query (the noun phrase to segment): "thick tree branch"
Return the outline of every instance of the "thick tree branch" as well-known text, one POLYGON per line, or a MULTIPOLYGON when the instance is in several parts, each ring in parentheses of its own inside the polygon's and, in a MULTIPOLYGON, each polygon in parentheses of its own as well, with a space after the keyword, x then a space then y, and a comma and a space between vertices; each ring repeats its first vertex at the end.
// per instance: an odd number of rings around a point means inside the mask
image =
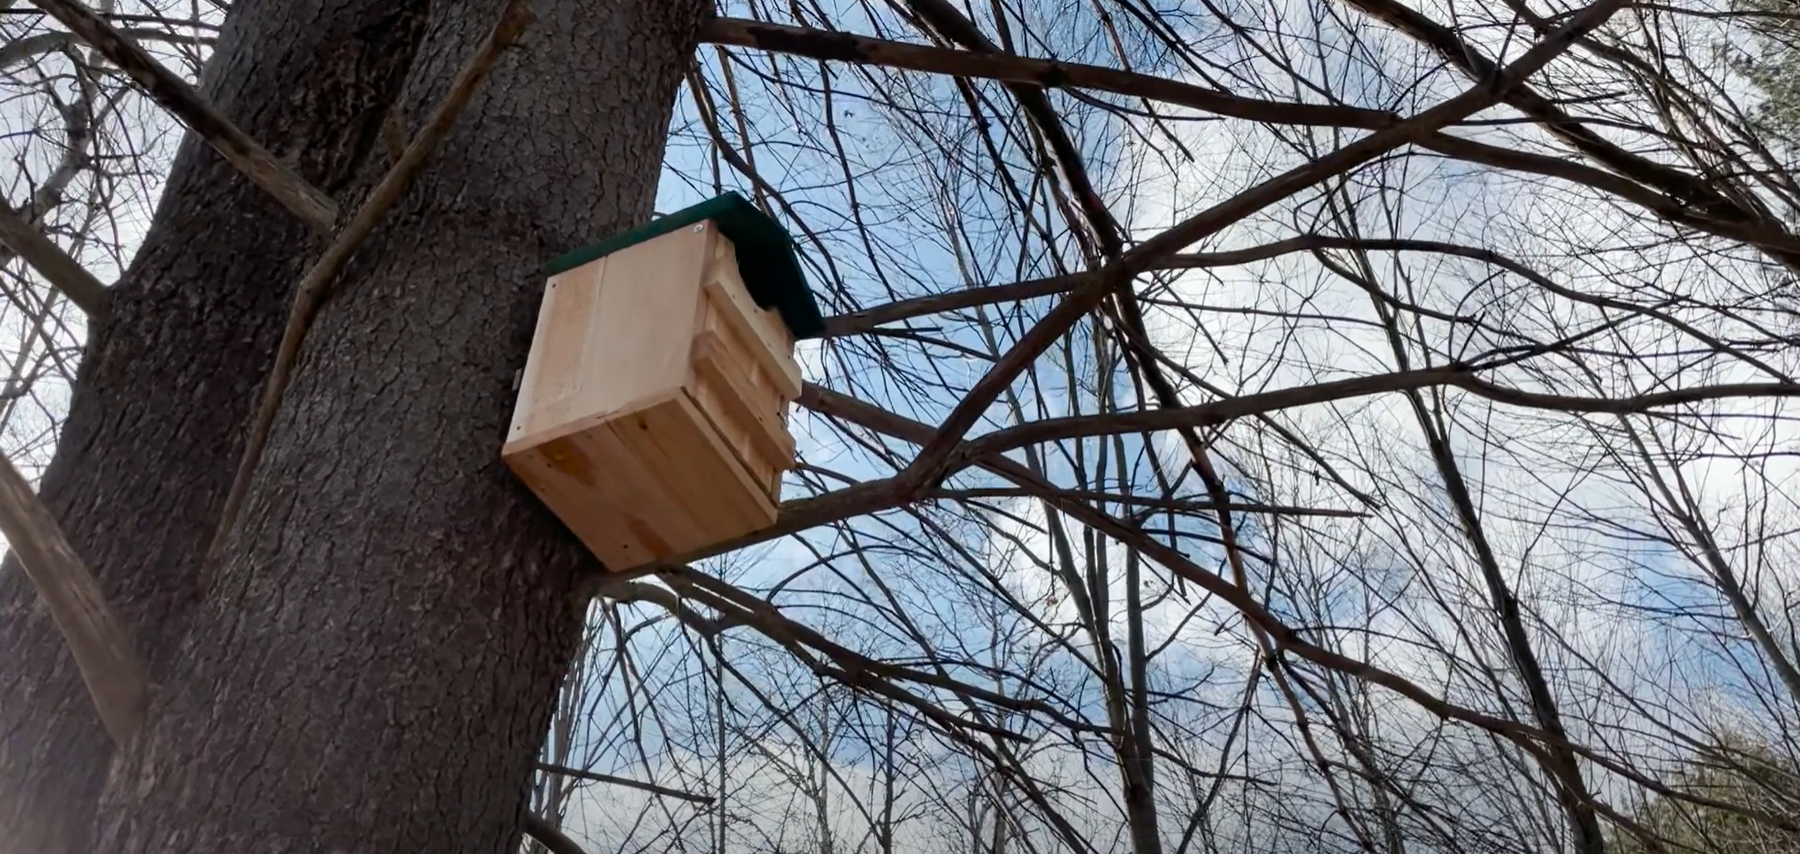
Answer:
POLYGON ((589 854, 583 848, 549 821, 526 809, 521 818, 521 828, 523 832, 544 845, 553 854, 589 854))
MULTIPOLYGON (((1041 499, 1058 499, 1091 503, 1109 503, 1142 508, 1149 510, 1189 513, 1212 512, 1222 509, 1235 513, 1288 516, 1293 517, 1360 518, 1368 515, 1360 511, 1296 506, 1229 502, 1222 507, 1210 501, 1202 501, 1055 488, 1043 489, 1019 487, 1015 488, 980 488, 936 491, 930 494, 931 499, 971 500, 994 498, 1027 497, 1041 499)), ((976 464, 986 467, 985 462, 976 464)))
POLYGON ((133 648, 127 628, 106 603, 95 580, 67 540, 57 521, 6 457, 0 455, 0 529, 64 637, 105 728, 116 744, 126 744, 140 728, 147 701, 148 680, 144 666, 133 648))
POLYGON ((701 41, 812 58, 1020 84, 1046 89, 1079 88, 1137 97, 1196 109, 1222 116, 1279 124, 1376 129, 1396 123, 1400 117, 1387 112, 1343 106, 1271 101, 1234 95, 1162 77, 1098 66, 989 52, 951 49, 886 40, 853 34, 735 18, 715 18, 701 29, 701 41))
POLYGON ((1637 205, 1670 223, 1755 246, 1778 260, 1800 259, 1800 239, 1776 223, 1719 214, 1719 208, 1694 205, 1651 185, 1589 165, 1579 160, 1486 144, 1439 132, 1423 138, 1417 143, 1422 147, 1456 159, 1512 171, 1542 175, 1608 193, 1637 205))
POLYGON ((33 267, 53 286, 79 307, 91 318, 97 320, 106 316, 110 309, 110 293, 102 283, 47 237, 22 215, 0 203, 0 240, 33 267))
MULTIPOLYGON (((1085 272, 998 285, 973 287, 891 302, 826 319, 826 338, 844 337, 872 332, 885 325, 915 318, 989 305, 1026 300, 1066 293, 1093 279, 1098 273, 1085 272)), ((1270 244, 1221 252, 1176 254, 1149 266, 1146 271, 1197 269, 1240 265, 1319 248, 1355 248, 1366 245, 1368 241, 1319 235, 1304 235, 1270 244)))
MULTIPOLYGON (((1652 317, 1706 343, 1773 372, 1727 343, 1661 310, 1562 286, 1521 262, 1495 250, 1434 240, 1357 238, 1320 234, 1304 234, 1267 244, 1217 252, 1175 254, 1151 266, 1150 270, 1187 270, 1235 266, 1273 259, 1283 255, 1327 249, 1385 252, 1416 252, 1449 255, 1482 262, 1509 271, 1565 298, 1652 317)), ((870 333, 885 325, 921 317, 989 305, 1027 300, 1066 293, 1095 276, 1092 272, 1074 274, 996 285, 975 287, 890 302, 826 319, 826 339, 870 333)), ((1575 163, 1578 169, 1592 169, 1575 163)))
POLYGON ((641 790, 664 796, 692 802, 709 804, 715 802, 713 797, 671 788, 649 783, 552 763, 538 762, 537 767, 540 771, 579 779, 641 790))
MULTIPOLYGON (((1517 86, 1505 93, 1504 102, 1536 120, 1543 128, 1585 156, 1623 176, 1665 194, 1721 223, 1787 232, 1753 195, 1732 187, 1731 183, 1690 174, 1622 148, 1588 127, 1557 104, 1529 86, 1517 86), (1731 188, 1733 192, 1722 192, 1720 186, 1731 188)), ((1419 41, 1472 80, 1487 80, 1497 73, 1497 64, 1452 29, 1396 0, 1344 0, 1347 4, 1419 41)), ((1796 269, 1800 269, 1800 251, 1775 245, 1763 244, 1773 257, 1796 269)))
POLYGON ((225 117, 191 86, 164 67, 128 37, 76 0, 31 0, 37 7, 54 17, 138 83, 155 100, 207 141, 241 172, 320 233, 334 231, 338 213, 335 202, 325 193, 310 185, 225 117))
POLYGON ((1435 386, 1457 387, 1491 401, 1535 410, 1587 414, 1633 414, 1698 402, 1748 398, 1800 397, 1800 384, 1784 382, 1722 384, 1612 398, 1571 396, 1525 391, 1500 386, 1459 368, 1433 368, 1374 375, 1293 387, 1221 399, 1193 406, 1044 419, 1000 430, 966 441, 950 456, 956 471, 986 456, 1046 442, 1128 433, 1214 426, 1253 415, 1378 394, 1415 391, 1435 386))
POLYGON ((291 378, 301 348, 320 310, 334 293, 339 276, 370 233, 401 197, 450 130, 506 47, 513 43, 532 19, 527 0, 510 0, 490 33, 461 70, 450 90, 420 131, 333 243, 298 286, 279 348, 256 413, 249 437, 207 556, 208 567, 217 565, 248 492, 291 378))
POLYGON ((1076 273, 1067 275, 1000 285, 969 288, 884 304, 853 313, 827 318, 825 337, 832 338, 867 333, 883 325, 913 318, 1005 302, 1014 302, 1065 293, 1094 278, 1094 273, 1076 273))
POLYGON ((1576 38, 1598 26, 1625 4, 1625 0, 1600 0, 1576 15, 1556 36, 1543 40, 1498 76, 1394 126, 1379 131, 1250 188, 1141 243, 1078 288, 1028 330, 971 389, 901 477, 909 492, 918 490, 941 478, 948 456, 1011 381, 1109 293, 1168 256, 1322 180, 1338 175, 1490 106, 1569 47, 1576 38))
MULTIPOLYGON (((1380 374, 1229 397, 1193 406, 1044 419, 994 431, 960 443, 945 455, 941 471, 945 477, 972 466, 987 468, 1009 479, 1028 472, 1000 455, 1026 446, 1057 441, 1221 425, 1237 419, 1378 394, 1412 391, 1441 386, 1455 387, 1495 402, 1538 410, 1587 414, 1632 414, 1705 401, 1765 397, 1800 397, 1800 383, 1747 383, 1704 386, 1616 398, 1568 396, 1508 389, 1456 368, 1436 368, 1380 374)), ((898 507, 930 494, 916 492, 904 472, 888 478, 862 483, 814 497, 784 502, 775 525, 679 558, 691 562, 829 524, 898 507)), ((901 417, 809 383, 804 387, 799 404, 833 415, 855 412, 861 419, 878 418, 897 419, 901 417)), ((1062 508, 1086 506, 1085 502, 1055 496, 1058 487, 1043 483, 1038 494, 1062 508)), ((634 578, 655 568, 649 565, 625 576, 634 578)), ((908 435, 910 441, 931 441, 908 435)))
MULTIPOLYGON (((1476 560, 1489 593, 1489 601, 1519 681, 1524 685, 1533 717, 1544 731, 1559 739, 1568 738, 1562 712, 1531 639, 1520 604, 1500 566, 1500 558, 1444 426, 1444 400, 1432 395, 1435 406, 1427 404, 1425 395, 1415 390, 1404 393, 1454 511, 1456 522, 1476 560)), ((1570 823, 1575 849, 1591 854, 1603 854, 1607 845, 1592 804, 1593 796, 1572 750, 1547 746, 1540 758, 1540 768, 1551 777, 1570 823)), ((1381 318, 1396 364, 1404 368, 1413 366, 1399 314, 1377 304, 1376 313, 1381 318)), ((1361 281, 1371 295, 1379 291, 1372 280, 1373 266, 1362 256, 1361 274, 1330 260, 1325 263, 1334 273, 1351 281, 1361 281)))
POLYGON ((916 709, 951 730, 970 730, 998 740, 1028 742, 1027 738, 992 723, 968 720, 899 687, 898 682, 911 682, 953 693, 966 702, 981 701, 1004 709, 1042 713, 1061 726, 1105 735, 1107 731, 1063 714, 1042 701, 1021 699, 953 679, 945 674, 928 672, 876 660, 836 643, 819 632, 782 614, 776 606, 731 584, 683 565, 659 566, 658 575, 684 595, 732 617, 735 622, 750 627, 807 660, 812 658, 807 649, 828 657, 836 667, 827 669, 821 662, 808 661, 815 671, 916 709))

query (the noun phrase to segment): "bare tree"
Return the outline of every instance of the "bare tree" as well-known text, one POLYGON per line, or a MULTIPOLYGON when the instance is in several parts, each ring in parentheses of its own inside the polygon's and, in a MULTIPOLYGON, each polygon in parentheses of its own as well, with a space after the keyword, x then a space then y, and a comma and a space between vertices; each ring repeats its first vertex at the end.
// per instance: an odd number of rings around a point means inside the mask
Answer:
POLYGON ((546 849, 897 852, 936 845, 1006 854, 1199 851, 1534 852, 1685 844, 1638 808, 1650 799, 1787 833, 1794 819, 1759 798, 1680 786, 1684 767, 1725 720, 1789 750, 1800 710, 1794 604, 1796 292, 1799 193, 1779 131, 1784 11, 1730 1, 1406 4, 1393 0, 948 2, 271 3, 163 10, 39 0, 7 11, 1 57, 24 126, 0 236, 9 248, 7 456, 40 461, 56 443, 40 495, 131 635, 154 686, 138 733, 115 750, 24 573, 6 572, 0 761, 0 848, 34 850, 509 850, 523 821, 546 849), (664 566, 606 573, 502 469, 495 453, 549 255, 724 190, 739 190, 793 231, 829 319, 793 423, 803 451, 775 527, 664 566), (140 218, 167 167, 159 205, 142 234, 109 223, 140 218), (191 129, 171 159, 167 117, 191 129))

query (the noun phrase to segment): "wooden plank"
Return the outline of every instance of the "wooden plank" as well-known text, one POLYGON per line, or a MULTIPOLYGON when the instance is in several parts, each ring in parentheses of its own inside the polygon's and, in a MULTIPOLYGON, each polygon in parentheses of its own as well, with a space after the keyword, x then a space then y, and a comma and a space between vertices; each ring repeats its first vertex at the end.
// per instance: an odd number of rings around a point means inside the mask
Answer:
POLYGON ((582 353, 577 392, 568 404, 572 412, 582 414, 614 412, 630 402, 673 393, 687 377, 689 344, 694 331, 694 304, 699 300, 699 283, 706 259, 708 233, 683 229, 628 248, 607 257, 603 276, 596 283, 598 294, 590 309, 579 313, 584 325, 578 340, 545 341, 545 346, 577 349, 582 353))
POLYGON ((775 502, 741 464, 737 462, 730 448, 712 427, 690 396, 684 394, 676 400, 682 415, 679 423, 690 428, 689 442, 710 452, 699 454, 719 471, 708 481, 712 486, 710 492, 726 493, 743 508, 742 529, 729 532, 727 539, 769 526, 775 522, 779 511, 775 502))
POLYGON ((650 550, 651 559, 662 560, 698 547, 712 536, 705 522, 694 517, 681 497, 682 484, 650 466, 649 461, 639 457, 621 436, 625 418, 610 419, 605 429, 590 433, 590 441, 604 446, 606 458, 613 462, 608 474, 614 479, 620 492, 630 496, 634 506, 633 512, 657 530, 667 548, 650 550))
POLYGON ((620 524, 621 503, 614 494, 603 486, 604 473, 580 443, 580 434, 555 439, 506 458, 506 462, 515 473, 588 549, 610 568, 639 562, 639 556, 654 551, 659 545, 636 538, 632 526, 620 524))
POLYGON ((774 508, 749 475, 735 460, 729 447, 713 430, 685 392, 670 403, 637 413, 624 421, 619 433, 647 465, 677 485, 684 509, 706 524, 711 543, 728 539, 773 523, 774 508))
POLYGON ((788 396, 779 387, 780 381, 755 354, 762 344, 749 335, 743 325, 730 322, 731 307, 725 304, 717 289, 708 288, 705 303, 705 316, 693 343, 697 351, 705 341, 722 350, 718 357, 731 362, 743 379, 742 389, 747 403, 758 411, 777 412, 788 396))
POLYGON ((750 387, 741 360, 712 331, 705 331, 696 342, 695 357, 698 381, 692 389, 694 399, 758 482, 767 483, 774 474, 792 468, 795 449, 793 440, 778 419, 781 402, 770 390, 760 394, 750 387))
POLYGON ((750 294, 738 263, 734 245, 729 238, 720 234, 714 253, 713 267, 709 269, 709 278, 720 278, 735 300, 743 307, 745 315, 755 317, 759 328, 774 353, 789 353, 793 350, 795 342, 792 331, 777 310, 764 308, 757 304, 750 294))
MULTIPOLYGON (((792 398, 784 387, 786 381, 770 370, 768 361, 755 358, 752 350, 762 347, 762 342, 747 336, 749 330, 741 323, 730 323, 730 314, 733 310, 721 288, 707 287, 702 319, 696 339, 695 367, 700 368, 703 355, 700 351, 709 334, 717 339, 711 346, 723 347, 726 352, 714 357, 734 380, 736 394, 750 409, 759 421, 766 420, 783 445, 791 447, 792 441, 787 431, 787 411, 792 398)), ((790 447, 786 452, 777 452, 783 470, 792 468, 792 451, 790 447)), ((716 419, 718 410, 709 401, 696 398, 716 419)), ((734 446, 739 439, 731 437, 734 446)))
POLYGON ((509 440, 554 429, 571 420, 596 413, 574 412, 572 405, 580 389, 589 333, 607 262, 605 258, 553 277, 546 284, 530 352, 520 383, 509 440))
POLYGON ((547 283, 532 346, 523 374, 508 440, 513 441, 594 416, 620 412, 675 393, 687 376, 689 344, 695 329, 694 305, 700 300, 700 283, 712 236, 707 230, 683 229, 634 245, 551 278, 547 283))
POLYGON ((729 240, 721 236, 718 240, 719 247, 712 261, 704 284, 710 295, 719 299, 727 322, 736 327, 749 341, 762 344, 751 355, 779 381, 777 386, 789 401, 798 397, 802 381, 800 369, 793 357, 794 339, 778 312, 759 308, 749 294, 730 248, 729 240))
POLYGON ((627 453, 669 486, 673 507, 669 512, 699 521, 707 538, 717 537, 716 531, 734 529, 743 526, 729 497, 729 481, 721 488, 718 483, 718 467, 704 457, 708 450, 692 438, 690 426, 681 423, 681 410, 670 401, 653 408, 637 411, 614 422, 613 430, 627 453))
POLYGON ((140 729, 147 701, 148 681, 143 664, 137 657, 122 622, 106 604, 96 581, 80 560, 50 512, 8 460, 0 454, 0 528, 68 644, 103 724, 117 745, 124 745, 140 729))
POLYGON ((670 428, 670 419, 687 418, 670 396, 630 406, 627 412, 594 416, 579 423, 562 425, 558 430, 508 443, 502 452, 509 468, 613 571, 686 553, 736 535, 746 521, 729 515, 721 517, 711 504, 722 482, 728 495, 733 483, 708 446, 697 444, 691 431, 670 428), (657 437, 640 435, 647 430, 661 431, 662 437, 681 444, 682 453, 671 453, 657 437))
POLYGON ((776 474, 776 469, 769 456, 754 439, 755 427, 746 427, 746 420, 733 415, 725 382, 714 373, 709 372, 702 375, 691 389, 693 399, 710 425, 721 437, 733 453, 734 461, 746 469, 752 479, 762 486, 772 481, 776 474))
POLYGON ((680 493, 684 485, 642 458, 642 451, 620 439, 619 429, 635 412, 668 405, 671 395, 629 406, 627 413, 598 414, 573 425, 563 425, 555 434, 534 436, 508 444, 502 453, 509 465, 572 532, 576 533, 613 571, 651 560, 662 559, 715 541, 707 525, 691 516, 680 493))

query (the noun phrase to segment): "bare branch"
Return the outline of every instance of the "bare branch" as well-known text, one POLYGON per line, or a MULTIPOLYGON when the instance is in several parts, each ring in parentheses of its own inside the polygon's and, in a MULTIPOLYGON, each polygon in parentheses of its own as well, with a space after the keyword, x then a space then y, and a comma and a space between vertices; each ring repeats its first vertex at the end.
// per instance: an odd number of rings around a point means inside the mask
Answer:
POLYGON ((83 564, 52 515, 7 458, 0 456, 0 530, 38 591, 66 641, 104 726, 117 744, 126 744, 140 728, 147 703, 148 679, 123 623, 107 604, 93 576, 83 564))
POLYGON ((589 854, 584 849, 549 821, 526 809, 521 817, 521 827, 524 833, 541 843, 553 854, 589 854))
POLYGON ((1623 5, 1625 0, 1599 0, 1574 17, 1556 36, 1545 39, 1497 77, 1391 127, 1379 131, 1249 189, 1182 222, 1134 248, 1074 292, 1041 319, 977 383, 946 420, 937 437, 925 446, 902 477, 910 492, 939 479, 950 452, 1009 383, 1112 290, 1165 257, 1311 185, 1344 172, 1491 105, 1567 49, 1581 35, 1600 25, 1623 5))
POLYGON ((330 233, 336 228, 338 211, 331 197, 311 186, 230 121, 192 87, 153 59, 147 52, 77 0, 31 0, 36 6, 57 19, 136 81, 153 98, 201 136, 248 178, 263 188, 296 215, 320 232, 330 233))
POLYGON ((1085 64, 1060 62, 999 53, 949 49, 873 38, 860 35, 733 18, 715 18, 702 27, 701 41, 829 60, 1023 84, 1046 89, 1081 88, 1143 98, 1188 107, 1227 117, 1283 124, 1376 129, 1396 123, 1400 118, 1392 113, 1341 106, 1271 101, 1234 95, 1162 77, 1085 64))
POLYGON ((713 804, 714 798, 654 784, 552 763, 538 762, 536 766, 538 770, 569 777, 652 792, 659 795, 697 803, 713 804))
POLYGON ((96 320, 104 318, 110 310, 110 293, 102 283, 21 215, 0 202, 0 241, 38 270, 50 284, 58 289, 90 317, 96 320))

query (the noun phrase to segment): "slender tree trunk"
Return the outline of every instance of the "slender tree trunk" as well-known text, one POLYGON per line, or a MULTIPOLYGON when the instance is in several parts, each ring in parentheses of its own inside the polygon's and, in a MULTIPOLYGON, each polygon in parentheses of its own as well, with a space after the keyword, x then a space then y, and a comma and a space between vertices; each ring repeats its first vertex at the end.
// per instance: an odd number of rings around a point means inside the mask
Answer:
MULTIPOLYGON (((158 683, 143 734, 114 760, 98 808, 65 820, 60 838, 78 842, 91 825, 98 852, 391 851, 512 851, 536 751, 582 622, 573 580, 592 560, 501 466, 498 453, 541 293, 540 263, 553 254, 644 220, 651 210, 673 101, 705 0, 542 0, 524 46, 509 53, 421 181, 357 257, 340 294, 317 322, 226 561, 205 601, 194 603, 193 580, 291 284, 317 243, 252 269, 241 256, 306 241, 247 188, 191 149, 159 214, 152 244, 170 257, 157 269, 147 248, 115 327, 98 334, 49 494, 85 555, 97 564, 152 655, 158 683)), ((414 10, 424 4, 239 0, 211 77, 223 105, 264 139, 279 136, 284 111, 315 102, 348 29, 334 22, 359 10, 414 10)), ((432 4, 415 58, 385 50, 407 72, 397 102, 408 128, 415 130, 499 12, 500 0, 432 4)), ((31 691, 50 684, 68 717, 84 716, 67 673, 50 682, 61 654, 40 627, 27 665, 7 665, 8 697, 26 696, 40 728, 55 710, 31 691)), ((42 765, 9 744, 0 762, 7 785, 24 792, 42 765)), ((105 746, 83 725, 86 774, 64 789, 91 800, 105 746)), ((343 128, 378 126, 387 105, 338 101, 343 128)), ((344 173, 364 187, 386 164, 361 141, 344 173)), ((9 614, 6 632, 28 631, 34 621, 9 614)))
MULTIPOLYGON (((190 139, 182 145, 143 245, 114 294, 114 319, 91 332, 58 452, 39 489, 136 637, 155 680, 164 676, 196 603, 199 561, 243 443, 243 425, 269 363, 292 285, 324 242, 204 145, 190 139)), ((230 117, 328 193, 354 192, 357 168, 377 138, 379 118, 399 88, 421 31, 423 3, 416 0, 238 0, 207 69, 203 89, 230 117)), ((60 638, 31 585, 9 558, 0 580, 0 795, 0 854, 56 854, 89 850, 94 809, 112 749, 60 638)))

